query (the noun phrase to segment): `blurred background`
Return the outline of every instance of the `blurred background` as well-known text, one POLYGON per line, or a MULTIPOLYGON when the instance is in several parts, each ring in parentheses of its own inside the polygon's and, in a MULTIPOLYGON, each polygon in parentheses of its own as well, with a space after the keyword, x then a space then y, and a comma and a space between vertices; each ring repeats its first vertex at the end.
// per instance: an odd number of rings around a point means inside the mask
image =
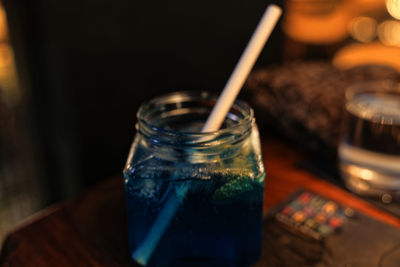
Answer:
MULTIPOLYGON (((195 3, 181 0, 163 1, 85 0, 55 1, 1 0, 0 5, 0 242, 11 228, 31 214, 58 201, 69 199, 104 179, 121 173, 135 132, 135 115, 140 103, 158 95, 177 90, 206 90, 219 92, 228 78, 265 8, 272 1, 203 1, 195 3)), ((283 7, 284 14, 254 68, 278 65, 288 61, 324 60, 343 70, 364 64, 381 64, 400 71, 400 0, 288 0, 275 2, 283 7)))

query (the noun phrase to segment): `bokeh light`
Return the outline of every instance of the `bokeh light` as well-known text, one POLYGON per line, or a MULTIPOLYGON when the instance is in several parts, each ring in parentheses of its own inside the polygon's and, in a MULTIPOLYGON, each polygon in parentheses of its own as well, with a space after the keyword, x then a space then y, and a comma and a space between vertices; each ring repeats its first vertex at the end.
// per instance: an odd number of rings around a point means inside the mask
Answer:
POLYGON ((375 39, 376 36, 377 24, 376 20, 370 17, 368 17, 361 16, 353 19, 350 23, 349 28, 351 36, 356 40, 360 42, 366 43, 370 42, 375 39))
POLYGON ((389 13, 392 17, 396 19, 400 19, 400 0, 387 0, 386 2, 386 6, 389 13))
POLYGON ((394 20, 389 20, 382 22, 378 27, 378 36, 380 41, 384 44, 389 46, 393 46, 400 47, 400 21, 394 20))

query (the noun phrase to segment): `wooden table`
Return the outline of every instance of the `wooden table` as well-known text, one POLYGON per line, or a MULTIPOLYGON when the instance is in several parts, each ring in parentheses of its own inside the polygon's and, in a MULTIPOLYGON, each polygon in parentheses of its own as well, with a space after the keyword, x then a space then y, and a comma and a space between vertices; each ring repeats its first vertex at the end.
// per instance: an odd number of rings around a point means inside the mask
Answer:
MULTIPOLYGON (((44 210, 23 223, 16 229, 9 234, 4 244, 0 261, 5 266, 135 266, 129 258, 123 186, 123 180, 121 176, 117 176, 105 181, 88 192, 81 195, 72 201, 55 205, 44 210)), ((265 210, 284 200, 287 196, 300 188, 306 188, 386 222, 400 227, 400 219, 392 216, 380 210, 351 194, 298 168, 295 164, 305 154, 276 140, 263 140, 262 145, 267 175, 265 189, 265 210)))

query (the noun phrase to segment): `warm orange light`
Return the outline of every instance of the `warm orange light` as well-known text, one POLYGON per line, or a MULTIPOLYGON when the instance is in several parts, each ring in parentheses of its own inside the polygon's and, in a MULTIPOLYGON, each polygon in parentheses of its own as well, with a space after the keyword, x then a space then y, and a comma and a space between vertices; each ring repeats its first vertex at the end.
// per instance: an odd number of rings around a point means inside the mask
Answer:
POLYGON ((379 39, 383 44, 391 46, 395 46, 400 47, 400 21, 392 20, 387 20, 380 24, 378 28, 378 35, 379 39))
POLYGON ((333 64, 337 67, 341 69, 345 69, 350 68, 355 66, 373 64, 378 64, 390 66, 396 69, 400 72, 400 50, 398 47, 388 46, 376 41, 371 43, 365 44, 352 44, 345 47, 338 51, 335 55, 333 59, 333 64))
POLYGON ((0 43, 0 77, 3 71, 4 71, 3 68, 7 68, 10 67, 11 64, 13 64, 14 58, 12 49, 10 45, 6 43, 2 43, 1 45, 0 43))
POLYGON ((386 2, 386 6, 389 13, 392 17, 396 19, 400 19, 400 0, 387 0, 386 2))
POLYGON ((361 13, 368 13, 372 12, 377 11, 385 7, 385 4, 386 0, 345 0, 352 3, 353 7, 361 13))
MULTIPOLYGON (((376 38, 376 22, 369 20, 352 21, 357 23, 353 25, 351 23, 352 19, 357 17, 362 18, 366 13, 370 16, 378 16, 386 11, 385 2, 389 0, 355 0, 333 1, 298 0, 296 1, 286 1, 284 19, 282 24, 282 28, 286 35, 292 39, 301 42, 311 44, 330 44, 342 41, 348 37, 349 33, 348 29, 350 25, 355 27, 356 32, 349 32, 355 35, 352 37, 361 42, 369 42, 376 38)), ((400 0, 390 0, 399 2, 400 0)))
POLYGON ((361 16, 355 18, 350 22, 350 26, 349 28, 351 36, 356 40, 362 42, 366 43, 370 42, 375 39, 376 35, 377 24, 376 20, 370 17, 365 17, 361 16))
POLYGON ((346 0, 337 5, 331 5, 327 2, 321 1, 318 6, 314 2, 306 1, 288 1, 287 7, 282 26, 285 34, 294 40, 305 43, 320 44, 329 44, 341 41, 345 39, 349 35, 348 30, 348 23, 354 15, 352 8, 346 0))
POLYGON ((20 98, 20 91, 18 83, 18 80, 14 58, 13 50, 11 46, 8 41, 7 25, 6 14, 4 8, 0 3, 0 92, 3 96, 3 100, 7 105, 11 106, 15 106, 19 104, 20 98))
POLYGON ((7 30, 6 15, 5 11, 1 5, 0 7, 0 42, 3 42, 7 40, 7 34, 8 36, 7 30))

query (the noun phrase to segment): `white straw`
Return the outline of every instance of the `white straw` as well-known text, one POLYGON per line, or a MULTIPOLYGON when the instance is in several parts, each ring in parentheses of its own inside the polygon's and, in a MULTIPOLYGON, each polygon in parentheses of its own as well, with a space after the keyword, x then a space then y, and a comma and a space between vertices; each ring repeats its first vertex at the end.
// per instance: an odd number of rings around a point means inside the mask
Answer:
POLYGON ((265 11, 257 27, 245 49, 216 103, 202 129, 202 132, 206 132, 215 131, 219 129, 233 103, 234 102, 250 72, 265 44, 273 30, 282 12, 281 8, 273 4, 272 3, 265 11))
MULTIPOLYGON (((273 4, 268 6, 263 16, 245 49, 227 83, 217 101, 201 132, 206 132, 215 131, 219 129, 235 99, 248 76, 261 51, 275 26, 282 12, 281 8, 273 4)), ((131 255, 136 262, 146 266, 153 252, 156 248, 167 227, 175 214, 179 206, 183 202, 189 188, 189 184, 185 183, 180 187, 176 188, 175 193, 170 196, 166 203, 154 222, 146 237, 138 247, 131 255)))

